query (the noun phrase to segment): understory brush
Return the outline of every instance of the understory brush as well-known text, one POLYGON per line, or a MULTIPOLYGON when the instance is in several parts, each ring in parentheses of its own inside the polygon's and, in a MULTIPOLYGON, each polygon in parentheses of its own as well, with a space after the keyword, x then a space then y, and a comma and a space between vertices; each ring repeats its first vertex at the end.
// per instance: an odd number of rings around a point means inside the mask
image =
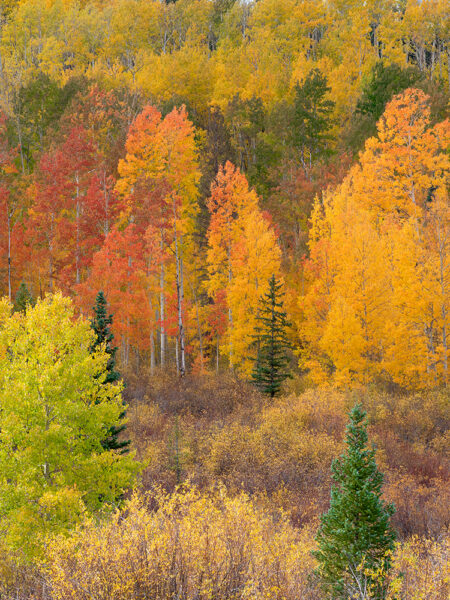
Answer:
POLYGON ((172 491, 178 483, 189 481, 203 489, 220 482, 232 493, 243 491, 288 512, 294 524, 313 523, 328 506, 331 482, 330 471, 331 462, 341 451, 347 411, 358 399, 368 413, 370 438, 377 448, 377 461, 385 476, 384 492, 387 500, 396 504, 393 522, 401 538, 415 535, 436 537, 450 525, 447 507, 450 503, 448 442, 449 392, 439 391, 397 396, 373 389, 356 392, 344 392, 328 387, 309 390, 270 401, 262 397, 250 386, 227 374, 220 378, 209 373, 183 382, 165 377, 149 379, 148 386, 142 383, 137 396, 131 383, 127 389, 130 404, 128 430, 140 457, 147 465, 143 478, 144 488, 159 484, 172 491))
POLYGON ((369 418, 369 438, 375 443, 377 464, 385 474, 384 497, 397 508, 392 522, 398 534, 388 598, 392 600, 447 600, 449 593, 449 474, 448 439, 449 397, 446 391, 396 396, 374 389, 350 393, 327 387, 291 393, 271 402, 232 374, 187 376, 183 382, 169 374, 146 377, 128 376, 126 392, 128 402, 126 435, 145 467, 139 491, 131 492, 122 508, 104 519, 86 518, 78 528, 67 535, 49 539, 44 558, 39 564, 24 562, 23 557, 0 548, 0 597, 4 600, 173 600, 180 597, 184 600, 323 600, 314 578, 315 561, 312 556, 320 514, 328 509, 331 483, 330 468, 332 460, 343 452, 343 437, 348 410, 360 400, 369 418))

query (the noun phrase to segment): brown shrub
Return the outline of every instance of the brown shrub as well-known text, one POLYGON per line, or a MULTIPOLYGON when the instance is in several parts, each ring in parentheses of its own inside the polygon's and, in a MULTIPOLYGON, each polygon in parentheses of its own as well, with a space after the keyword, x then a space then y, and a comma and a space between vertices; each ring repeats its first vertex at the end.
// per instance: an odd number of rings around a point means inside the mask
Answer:
POLYGON ((395 512, 392 521, 401 538, 406 538, 413 535, 419 535, 425 537, 437 537, 447 530, 450 525, 450 517, 448 509, 450 505, 450 487, 449 482, 438 478, 430 480, 425 484, 419 482, 413 475, 400 471, 388 471, 386 478, 386 483, 384 487, 384 493, 387 500, 395 504, 395 512))
MULTIPOLYGON (((448 434, 446 417, 447 395, 443 392, 397 397, 371 390, 358 393, 343 393, 330 388, 309 390, 298 396, 283 397, 272 402, 264 399, 247 384, 242 384, 232 374, 219 379, 209 374, 181 381, 166 375, 146 380, 145 395, 141 386, 139 399, 130 401, 128 432, 138 450, 138 456, 147 463, 143 481, 146 490, 156 483, 171 491, 181 481, 190 480, 203 490, 220 481, 234 494, 244 490, 250 494, 267 497, 267 502, 288 511, 295 523, 315 522, 319 514, 328 508, 331 483, 330 466, 333 458, 341 452, 341 444, 349 408, 360 399, 368 412, 370 424, 370 438, 377 447, 377 461, 386 478, 385 494, 398 506, 394 521, 401 537, 417 534, 437 536, 448 524, 447 512, 441 508, 448 497, 448 468, 445 441, 448 434)), ((130 383, 127 387, 128 395, 138 388, 130 383)))

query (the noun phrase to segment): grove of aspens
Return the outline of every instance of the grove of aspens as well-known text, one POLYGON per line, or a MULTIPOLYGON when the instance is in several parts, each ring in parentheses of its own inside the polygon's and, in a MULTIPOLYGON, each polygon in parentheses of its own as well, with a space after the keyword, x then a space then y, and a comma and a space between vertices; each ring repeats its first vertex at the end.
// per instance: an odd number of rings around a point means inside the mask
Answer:
POLYGON ((0 600, 448 600, 450 593, 450 0, 0 0, 0 600))

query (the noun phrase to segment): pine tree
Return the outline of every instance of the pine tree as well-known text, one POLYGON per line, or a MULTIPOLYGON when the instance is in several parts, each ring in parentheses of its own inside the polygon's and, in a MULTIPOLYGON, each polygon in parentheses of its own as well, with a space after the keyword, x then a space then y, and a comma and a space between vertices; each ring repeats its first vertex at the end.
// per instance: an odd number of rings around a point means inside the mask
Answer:
MULTIPOLYGON (((91 353, 100 345, 104 345, 106 354, 110 356, 107 365, 107 373, 104 383, 108 384, 116 382, 120 377, 119 373, 115 370, 116 364, 115 356, 118 349, 113 344, 114 337, 110 329, 112 322, 112 315, 107 315, 107 302, 105 296, 102 291, 99 290, 94 308, 94 317, 91 321, 91 326, 97 336, 91 347, 91 353)), ((118 437, 121 432, 125 430, 125 425, 112 426, 108 432, 108 436, 102 443, 104 450, 121 450, 125 452, 130 444, 130 440, 119 441, 118 437)), ((125 411, 120 415, 120 419, 125 418, 125 411)))
POLYGON ((28 306, 34 306, 34 300, 26 284, 22 281, 17 292, 14 307, 15 312, 25 312, 28 306))
POLYGON ((333 479, 338 485, 332 488, 330 509, 323 517, 317 538, 319 549, 314 553, 319 562, 317 573, 322 584, 329 597, 335 599, 366 599, 383 600, 386 596, 386 577, 391 565, 390 556, 394 547, 395 533, 390 525, 390 517, 394 511, 394 507, 383 502, 380 494, 384 476, 378 471, 374 457, 375 451, 368 448, 368 440, 366 414, 358 403, 350 413, 350 422, 347 427, 346 440, 346 453, 334 461, 332 467, 333 479))
POLYGON ((265 393, 273 397, 279 393, 283 381, 290 376, 288 367, 289 363, 288 351, 290 347, 286 332, 288 325, 286 314, 283 310, 283 303, 282 284, 276 281, 273 274, 269 282, 269 290, 260 300, 257 319, 258 325, 256 339, 258 348, 256 361, 252 375, 253 382, 265 393))
POLYGON ((293 146, 299 150, 302 164, 305 171, 309 171, 316 160, 327 156, 330 152, 328 144, 330 139, 330 130, 333 124, 332 117, 335 103, 325 97, 332 90, 327 84, 327 78, 317 69, 313 69, 301 84, 297 83, 295 87, 294 112, 292 135, 293 146))
POLYGON ((344 145, 353 149, 356 153, 363 148, 365 141, 369 138, 377 134, 377 123, 384 111, 388 102, 397 94, 410 87, 422 88, 427 80, 416 66, 411 66, 404 68, 395 63, 389 64, 382 62, 377 62, 372 69, 368 79, 363 86, 361 95, 357 102, 355 110, 343 134, 344 145))

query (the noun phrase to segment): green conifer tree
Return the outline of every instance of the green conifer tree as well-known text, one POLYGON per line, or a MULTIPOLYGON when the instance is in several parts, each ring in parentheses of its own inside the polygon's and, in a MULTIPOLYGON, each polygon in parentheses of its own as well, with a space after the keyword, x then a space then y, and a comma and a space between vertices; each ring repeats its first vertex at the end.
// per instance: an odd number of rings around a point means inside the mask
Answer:
POLYGON ((26 284, 22 282, 19 287, 16 296, 14 306, 14 310, 17 312, 25 312, 28 306, 34 306, 35 302, 26 284))
MULTIPOLYGON (((117 348, 113 345, 114 337, 110 329, 112 322, 112 315, 107 313, 107 302, 103 292, 99 290, 94 308, 94 317, 91 321, 91 326, 96 335, 94 342, 91 347, 92 353, 100 345, 105 345, 105 351, 109 356, 105 384, 115 383, 120 377, 119 373, 116 370, 116 356, 117 348)), ((118 437, 121 432, 125 430, 125 424, 117 426, 112 426, 108 432, 108 436, 102 443, 103 448, 107 450, 119 450, 126 452, 130 443, 128 440, 119 441, 118 437)), ((120 415, 120 419, 125 418, 125 411, 120 415)))
POLYGON ((300 151, 300 158, 304 169, 308 172, 316 160, 326 157, 330 154, 330 131, 333 124, 332 115, 335 103, 326 97, 331 90, 327 83, 327 78, 317 69, 312 69, 301 84, 297 82, 295 89, 293 125, 291 134, 293 146, 300 151))
POLYGON ((385 599, 387 590, 387 575, 391 566, 391 554, 394 548, 395 534, 390 524, 390 518, 394 511, 393 505, 386 505, 381 498, 381 491, 383 476, 377 469, 373 449, 368 449, 368 440, 366 414, 358 403, 350 413, 350 419, 346 434, 346 453, 334 461, 332 467, 333 478, 336 483, 331 492, 331 503, 329 511, 323 516, 317 539, 319 549, 314 554, 319 562, 317 573, 328 598, 347 600, 358 598, 385 599))
POLYGON ((290 376, 289 369, 289 352, 290 345, 287 338, 287 329, 289 325, 287 321, 286 314, 283 310, 283 303, 282 284, 276 281, 274 274, 269 281, 269 291, 261 297, 257 319, 258 323, 256 336, 257 348, 257 356, 252 376, 254 383, 260 388, 262 392, 273 397, 279 393, 283 381, 290 376))

